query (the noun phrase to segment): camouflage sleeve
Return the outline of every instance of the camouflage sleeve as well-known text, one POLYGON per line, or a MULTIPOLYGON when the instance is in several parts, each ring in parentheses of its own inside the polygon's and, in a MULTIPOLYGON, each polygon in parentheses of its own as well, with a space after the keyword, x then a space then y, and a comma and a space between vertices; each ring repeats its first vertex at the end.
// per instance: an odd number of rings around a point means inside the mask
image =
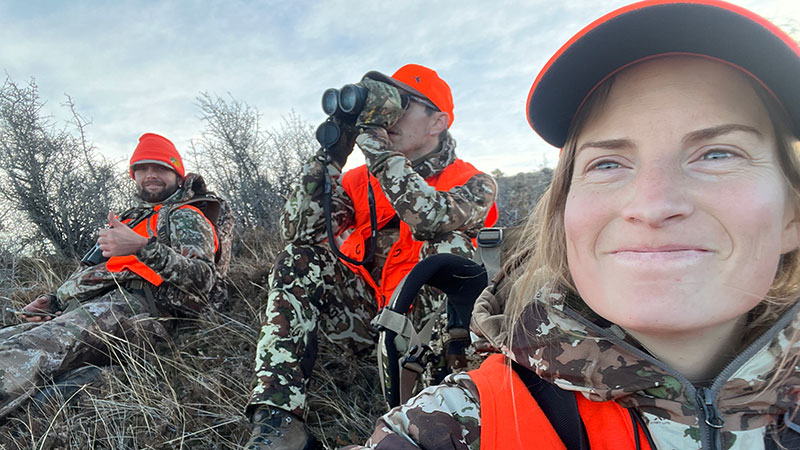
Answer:
POLYGON ((468 374, 462 372, 446 377, 443 384, 426 388, 406 403, 393 409, 379 419, 372 435, 364 446, 348 446, 341 450, 360 450, 364 449, 385 450, 427 449, 446 450, 480 450, 480 407, 477 389, 468 374))
POLYGON ((368 168, 379 181, 386 196, 402 221, 410 226, 414 239, 421 241, 430 240, 456 230, 463 231, 472 238, 483 225, 486 217, 497 196, 497 185, 491 176, 483 173, 476 174, 464 184, 453 188, 448 191, 438 191, 427 183, 422 176, 414 171, 408 159, 399 153, 388 150, 391 143, 384 128, 368 127, 358 136, 356 141, 364 153, 368 168))
POLYGON ((137 258, 161 276, 164 281, 185 292, 205 297, 210 291, 215 281, 213 264, 214 258, 214 233, 211 225, 201 213, 191 209, 177 209, 170 214, 170 246, 157 242, 150 243, 136 253, 137 258))
POLYGON ((123 271, 119 273, 111 273, 106 268, 105 263, 92 266, 81 266, 66 279, 56 291, 56 295, 60 304, 66 306, 72 299, 82 302, 96 297, 130 280, 139 279, 139 276, 129 271, 123 271))
MULTIPOLYGON (((320 150, 304 165, 299 180, 294 184, 292 192, 286 202, 281 220, 281 228, 283 237, 287 242, 315 244, 328 240, 323 207, 324 182, 323 167, 325 156, 320 150)), ((352 202, 340 184, 341 170, 336 163, 328 164, 328 170, 331 177, 332 188, 331 195, 331 221, 335 236, 353 224, 354 218, 354 208, 352 202)))

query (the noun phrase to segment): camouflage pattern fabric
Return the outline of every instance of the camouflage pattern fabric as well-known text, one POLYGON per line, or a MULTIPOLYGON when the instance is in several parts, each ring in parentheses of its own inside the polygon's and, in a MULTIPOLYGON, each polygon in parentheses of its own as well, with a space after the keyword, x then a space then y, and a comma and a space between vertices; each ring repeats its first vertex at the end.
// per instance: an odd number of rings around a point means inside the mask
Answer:
MULTIPOLYGON (((326 243, 327 235, 322 205, 323 186, 322 165, 327 164, 332 179, 331 222, 336 236, 354 225, 354 206, 339 182, 341 171, 337 164, 328 162, 324 153, 319 152, 304 165, 300 180, 287 200, 281 222, 283 236, 290 244, 277 260, 270 277, 265 319, 258 342, 255 367, 256 371, 250 405, 265 404, 288 410, 302 417, 305 406, 305 391, 316 354, 315 344, 320 327, 346 350, 355 353, 374 345, 375 336, 369 322, 376 312, 374 294, 365 282, 334 257, 326 243)), ((421 257, 443 251, 470 257, 474 250, 470 239, 476 235, 496 197, 496 184, 490 176, 478 173, 464 185, 442 192, 434 190, 423 180, 440 172, 455 160, 455 142, 449 135, 435 151, 413 164, 400 154, 389 150, 390 143, 385 130, 368 127, 357 139, 363 152, 388 154, 389 164, 375 170, 367 163, 401 220, 409 224, 415 239, 423 241, 421 257)), ((378 232, 375 255, 385 255, 398 236, 398 226, 388 226, 378 232)), ((439 294, 428 295, 419 311, 433 311, 441 300, 439 294)), ((379 279, 381 267, 379 263, 367 268, 379 279)))
MULTIPOLYGON (((165 245, 157 240, 148 244, 136 253, 137 258, 151 268, 161 276, 164 282, 160 287, 152 287, 154 295, 159 302, 173 312, 184 313, 192 312, 194 308, 187 308, 187 304, 206 304, 207 296, 215 281, 214 256, 214 231, 206 219, 195 211, 188 209, 179 209, 170 214, 170 245, 165 245)), ((59 302, 64 306, 74 299, 80 302, 86 301, 133 280, 141 280, 139 276, 131 272, 112 273, 105 269, 105 263, 93 266, 82 267, 70 276, 56 291, 59 302)), ((122 216, 126 218, 135 218, 151 214, 156 205, 139 200, 137 206, 122 216)), ((178 190, 164 202, 165 207, 168 203, 185 201, 186 191, 178 190)))
MULTIPOLYGON (((174 292, 161 292, 161 299, 175 308, 194 312, 209 311, 217 311, 229 302, 227 279, 227 272, 231 261, 234 229, 234 215, 228 203, 207 190, 203 177, 190 172, 185 178, 182 187, 164 206, 159 215, 156 234, 160 242, 170 244, 173 233, 172 224, 180 220, 185 211, 175 218, 175 214, 183 204, 188 204, 201 210, 206 215, 206 208, 211 209, 211 202, 219 205, 219 213, 208 220, 213 224, 218 246, 211 267, 214 272, 212 288, 208 289, 203 286, 190 297, 183 295, 173 282, 166 289, 174 292), (182 298, 177 304, 169 299, 182 298)), ((197 230, 205 233, 208 226, 190 223, 182 227, 183 230, 197 230)), ((197 218, 195 214, 189 216, 192 220, 197 218)))
POLYGON ((414 239, 421 241, 437 240, 451 232, 458 231, 473 239, 483 226, 487 215, 496 198, 498 185, 490 175, 479 173, 470 178, 466 183, 446 191, 437 191, 424 180, 433 176, 455 160, 455 141, 449 133, 438 148, 418 161, 410 161, 401 154, 390 150, 390 142, 386 130, 382 128, 368 127, 355 139, 364 155, 368 169, 378 180, 386 197, 390 202, 401 220, 410 226, 414 239))
POLYGON ((264 322, 261 329, 256 352, 255 380, 251 404, 265 404, 281 408, 302 417, 306 403, 306 388, 316 358, 318 333, 320 328, 330 340, 352 355, 371 348, 375 340, 374 331, 368 323, 377 311, 371 287, 337 259, 329 249, 321 245, 317 246, 290 244, 278 256, 268 282, 270 286, 264 322))
MULTIPOLYGON (((800 371, 793 358, 800 350, 800 343, 792 340, 800 325, 800 302, 754 341, 706 388, 725 423, 719 432, 706 425, 697 402, 697 388, 679 374, 640 348, 634 340, 618 327, 605 324, 578 300, 543 292, 527 307, 512 333, 513 337, 502 346, 515 361, 537 372, 539 376, 566 390, 577 391, 594 401, 615 401, 624 407, 639 409, 658 449, 691 449, 712 448, 711 440, 716 441, 721 449, 765 449, 765 440, 782 441, 774 431, 786 412, 793 412, 797 408, 800 371)), ((450 375, 442 385, 428 388, 404 405, 394 409, 379 419, 372 437, 365 446, 347 446, 346 450, 369 449, 480 449, 480 404, 477 388, 466 373, 450 375)), ((483 298, 488 303, 504 303, 490 298, 483 298)))
MULTIPOLYGON (((284 240, 288 242, 314 245, 327 240, 327 231, 322 202, 324 185, 323 167, 326 163, 326 156, 321 149, 305 163, 301 170, 301 174, 285 204, 283 212, 280 218, 281 233, 284 240)), ((334 235, 338 235, 354 224, 354 207, 339 181, 342 169, 335 164, 328 164, 328 171, 332 181, 331 206, 331 225, 334 231, 334 235)))
MULTIPOLYGON (((163 336, 167 333, 159 322, 151 319, 146 301, 139 291, 128 290, 128 282, 142 279, 129 271, 110 273, 101 262, 96 266, 78 268, 58 289, 55 295, 63 306, 76 299, 82 306, 48 322, 19 324, 0 330, 0 416, 4 415, 31 395, 44 380, 89 363, 102 363, 109 360, 110 341, 129 346, 136 346, 155 335, 163 336)), ((186 304, 204 302, 214 282, 214 245, 213 230, 204 217, 192 210, 177 210, 171 216, 171 247, 156 241, 148 244, 136 254, 139 259, 157 272, 165 282, 159 287, 153 287, 153 293, 161 314, 188 312, 186 304)), ((141 202, 128 213, 134 217, 151 212, 155 204, 141 202)), ((179 201, 182 195, 180 190, 164 202, 179 201)))
POLYGON ((368 94, 362 109, 356 121, 356 127, 360 129, 365 126, 373 126, 387 128, 392 127, 403 115, 406 109, 403 105, 403 100, 398 89, 388 84, 368 78, 364 78, 359 84, 360 84, 368 89, 368 94))
POLYGON ((0 417, 4 417, 36 392, 47 379, 87 364, 107 364, 116 352, 142 348, 143 342, 158 337, 163 337, 167 334, 163 326, 149 315, 145 299, 122 289, 117 289, 83 304, 78 308, 45 323, 26 323, 0 329, 0 417))

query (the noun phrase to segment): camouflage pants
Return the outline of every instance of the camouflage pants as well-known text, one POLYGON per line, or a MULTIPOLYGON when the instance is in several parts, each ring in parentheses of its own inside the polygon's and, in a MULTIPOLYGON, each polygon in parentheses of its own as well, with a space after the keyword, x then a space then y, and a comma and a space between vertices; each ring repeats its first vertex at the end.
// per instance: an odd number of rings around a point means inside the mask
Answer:
POLYGON ((289 410, 302 417, 306 402, 306 388, 316 359, 318 330, 320 326, 329 339, 344 349, 357 353, 374 345, 375 337, 369 322, 376 312, 376 304, 372 290, 365 281, 340 262, 327 247, 289 244, 278 256, 269 279, 269 288, 265 318, 261 328, 256 353, 255 378, 251 404, 266 404, 289 410))
MULTIPOLYGON (((355 354, 373 347, 376 340, 376 333, 369 323, 376 313, 376 303, 373 291, 367 283, 336 258, 327 246, 289 244, 277 257, 270 277, 265 319, 261 328, 256 351, 254 379, 250 405, 268 405, 281 408, 303 417, 306 405, 306 390, 316 358, 318 333, 321 329, 326 336, 344 350, 355 354)), ((440 241, 425 243, 421 254, 428 255, 443 251, 471 257, 473 250, 470 240, 459 233, 452 233, 440 241)), ((436 302, 426 295, 425 309, 436 308, 436 302)))
POLYGON ((50 378, 87 364, 106 364, 109 359, 109 344, 116 342, 135 345, 143 339, 149 339, 149 334, 155 333, 161 335, 165 333, 164 328, 150 317, 145 301, 139 297, 120 290, 114 290, 50 321, 41 323, 25 323, 0 329, 0 417, 4 416, 36 393, 37 389, 50 378))

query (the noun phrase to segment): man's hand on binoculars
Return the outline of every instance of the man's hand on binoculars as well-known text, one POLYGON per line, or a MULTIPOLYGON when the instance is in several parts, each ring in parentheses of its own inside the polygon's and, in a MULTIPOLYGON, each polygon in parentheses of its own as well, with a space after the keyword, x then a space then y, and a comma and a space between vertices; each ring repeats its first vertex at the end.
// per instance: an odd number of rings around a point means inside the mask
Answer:
POLYGON ((369 78, 365 78, 359 83, 368 89, 368 94, 364 106, 356 121, 356 125, 359 130, 363 127, 376 126, 386 128, 390 128, 404 115, 408 102, 404 102, 399 90, 393 86, 382 82, 373 80, 369 78))

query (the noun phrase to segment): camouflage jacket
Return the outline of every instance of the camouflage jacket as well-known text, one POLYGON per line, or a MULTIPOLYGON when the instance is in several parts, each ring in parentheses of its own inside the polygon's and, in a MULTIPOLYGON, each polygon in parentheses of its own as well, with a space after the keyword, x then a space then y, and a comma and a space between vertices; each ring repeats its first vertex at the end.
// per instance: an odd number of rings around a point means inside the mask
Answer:
MULTIPOLYGON (((586 307, 573 308, 562 296, 541 294, 523 311, 522 318, 511 332, 511 347, 490 336, 488 340, 518 363, 535 371, 542 378, 566 390, 579 392, 594 401, 617 401, 622 407, 639 409, 658 449, 764 449, 776 441, 785 445, 795 432, 782 426, 780 432, 775 432, 776 424, 782 424, 785 414, 794 412, 797 407, 800 382, 800 370, 795 359, 800 350, 800 342, 791 341, 800 324, 800 301, 764 333, 751 341, 706 387, 698 388, 677 372, 645 351, 620 328, 597 317, 586 307), (714 413, 725 421, 721 431, 708 426, 706 421, 714 413), (701 407, 700 397, 707 400, 706 407, 701 407), (545 307, 545 296, 551 306, 545 307)), ((467 373, 448 376, 442 385, 431 387, 379 419, 373 435, 365 447, 353 446, 347 449, 480 449, 480 403, 477 388, 467 373)), ((477 302, 476 310, 502 304, 488 288, 477 302)), ((504 328, 490 321, 483 329, 506 335, 504 328)))
MULTIPOLYGON (((170 228, 169 245, 158 241, 150 242, 134 255, 161 276, 164 282, 158 287, 153 287, 154 296, 160 303, 181 310, 187 302, 205 303, 206 297, 215 282, 214 257, 214 230, 207 220, 197 211, 190 209, 177 209, 170 214, 170 228)), ((118 287, 125 287, 129 281, 142 279, 137 275, 127 270, 117 273, 113 273, 107 270, 104 262, 93 266, 82 266, 71 275, 58 289, 55 294, 60 304, 65 305, 74 299, 80 302, 88 301, 118 287)), ((183 187, 162 203, 164 208, 173 203, 179 203, 190 199, 194 194, 189 188, 193 174, 188 174, 183 187)), ((136 218, 151 214, 157 204, 145 202, 137 198, 136 206, 125 214, 126 218, 136 218)))
MULTIPOLYGON (((377 178, 385 195, 397 213, 399 218, 410 226, 414 239, 421 241, 430 240, 454 231, 461 231, 473 238, 482 226, 488 212, 496 198, 497 186, 491 176, 483 173, 476 174, 464 184, 447 191, 437 191, 424 181, 441 171, 455 160, 455 141, 449 134, 438 149, 417 161, 411 162, 400 153, 391 151, 391 143, 384 128, 370 127, 360 134, 356 141, 364 154, 369 172, 377 178), (420 217, 421 203, 430 204, 424 217, 420 217)), ((287 201, 281 221, 283 237, 293 243, 317 244, 327 240, 327 232, 322 203, 324 183, 322 168, 325 163, 325 155, 321 150, 304 165, 300 179, 287 201)), ((328 163, 328 170, 332 179, 332 225, 336 236, 354 225, 354 209, 353 202, 344 191, 339 181, 341 170, 336 163, 328 163)), ((376 243, 376 256, 387 252, 398 235, 397 228, 380 230, 376 243)))

